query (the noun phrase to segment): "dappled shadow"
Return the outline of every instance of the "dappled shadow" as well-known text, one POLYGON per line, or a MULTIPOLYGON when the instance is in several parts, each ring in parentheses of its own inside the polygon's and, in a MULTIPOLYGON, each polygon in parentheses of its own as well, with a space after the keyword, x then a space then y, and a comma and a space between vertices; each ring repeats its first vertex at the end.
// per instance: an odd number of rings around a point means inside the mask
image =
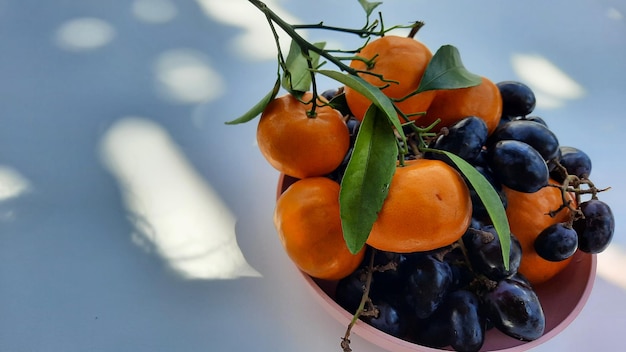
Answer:
POLYGON ((119 121, 111 127, 102 140, 101 149, 104 164, 118 182, 125 207, 133 215, 130 219, 138 234, 142 234, 153 246, 156 252, 174 269, 185 277, 196 279, 229 279, 245 276, 261 276, 245 260, 236 240, 234 216, 212 189, 193 169, 162 127, 151 120, 129 116, 119 121))

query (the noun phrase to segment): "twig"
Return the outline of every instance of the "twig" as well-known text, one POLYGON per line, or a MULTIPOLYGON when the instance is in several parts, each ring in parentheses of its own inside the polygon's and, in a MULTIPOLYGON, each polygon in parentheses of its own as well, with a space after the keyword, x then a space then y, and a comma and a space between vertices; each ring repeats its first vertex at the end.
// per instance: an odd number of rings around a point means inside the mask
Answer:
POLYGON ((352 328, 363 314, 365 310, 365 306, 367 302, 372 302, 369 298, 369 293, 371 285, 372 278, 372 274, 374 269, 374 259, 376 251, 374 248, 372 251, 367 269, 367 277, 363 294, 358 308, 348 326, 340 344, 343 352, 351 352, 352 350, 350 347, 350 336, 352 328))

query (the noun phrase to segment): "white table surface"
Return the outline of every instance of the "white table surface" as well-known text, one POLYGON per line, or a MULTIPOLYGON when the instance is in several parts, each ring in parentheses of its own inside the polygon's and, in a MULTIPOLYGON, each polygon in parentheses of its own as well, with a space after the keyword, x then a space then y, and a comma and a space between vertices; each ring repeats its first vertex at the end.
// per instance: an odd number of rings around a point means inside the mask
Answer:
MULTIPOLYGON (((255 146, 255 123, 229 127, 223 123, 243 113, 270 89, 276 73, 272 43, 263 16, 244 0, 198 0, 70 1, 0 0, 0 352, 75 351, 312 351, 337 351, 345 327, 326 314, 312 298, 281 248, 271 221, 278 173, 265 162, 255 146)), ((532 83, 540 100, 535 114, 544 117, 564 145, 579 146, 595 161, 592 178, 600 187, 613 186, 600 197, 612 206, 617 220, 616 236, 610 252, 601 254, 597 281, 587 306, 567 330, 535 351, 613 351, 623 344, 623 327, 626 322, 626 240, 624 230, 623 150, 625 145, 626 7, 620 0, 534 1, 506 4, 500 1, 386 1, 382 8, 387 25, 420 20, 427 22, 418 37, 433 49, 446 43, 458 46, 467 68, 497 81, 514 79, 532 83), (554 69, 537 77, 517 67, 533 65, 554 69), (545 77, 556 70, 568 79, 545 77)), ((283 1, 273 5, 290 20, 312 23, 324 20, 328 25, 360 26, 363 18, 356 1, 283 1)), ((356 38, 311 31, 306 36, 341 46, 357 45, 356 38)), ((357 336, 353 336, 353 351, 364 352, 380 350, 357 336)))

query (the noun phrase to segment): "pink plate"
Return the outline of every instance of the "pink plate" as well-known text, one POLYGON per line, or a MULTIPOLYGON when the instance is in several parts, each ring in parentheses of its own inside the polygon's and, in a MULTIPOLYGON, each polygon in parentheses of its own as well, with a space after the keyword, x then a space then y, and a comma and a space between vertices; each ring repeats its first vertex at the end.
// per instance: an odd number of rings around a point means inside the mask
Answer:
MULTIPOLYGON (((530 342, 520 341, 505 335, 494 329, 488 330, 482 351, 502 351, 513 352, 526 351, 551 339, 565 329, 579 314, 586 303, 591 292, 595 278, 597 262, 596 256, 577 251, 569 265, 555 277, 547 282, 534 288, 540 299, 546 319, 546 327, 544 335, 538 339, 530 342)), ((302 273, 302 280, 310 290, 313 296, 329 314, 347 327, 353 316, 341 307, 333 300, 336 281, 325 281, 312 278, 308 274, 302 273)), ((372 327, 360 321, 353 327, 352 332, 380 347, 392 352, 439 351, 439 350, 422 346, 394 337, 372 327)), ((288 176, 281 175, 278 185, 277 196, 296 180, 288 176)))

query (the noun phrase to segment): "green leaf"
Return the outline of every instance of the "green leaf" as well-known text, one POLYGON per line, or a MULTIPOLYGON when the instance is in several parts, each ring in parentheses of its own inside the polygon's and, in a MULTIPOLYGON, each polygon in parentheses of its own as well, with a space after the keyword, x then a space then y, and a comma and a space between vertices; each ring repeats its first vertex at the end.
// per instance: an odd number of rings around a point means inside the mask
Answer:
MULTIPOLYGON (((293 39, 291 42, 289 53, 286 60, 286 69, 282 81, 283 88, 289 91, 305 92, 309 90, 312 82, 312 73, 308 64, 308 60, 311 59, 311 67, 314 69, 318 67, 319 60, 320 56, 312 51, 308 53, 309 57, 305 56, 301 48, 293 39)), ((325 46, 325 42, 313 43, 318 48, 323 49, 325 46)))
POLYGON ((400 135, 402 139, 405 139, 401 123, 393 103, 379 88, 374 86, 358 76, 352 75, 330 70, 318 70, 317 72, 333 79, 353 89, 363 95, 382 111, 389 121, 400 135))
POLYGON ((245 123, 250 121, 263 112, 266 106, 275 98, 277 94, 280 89, 280 79, 277 79, 271 91, 267 94, 256 104, 248 111, 243 115, 236 119, 224 123, 226 124, 231 125, 245 123))
POLYGON ((392 177, 395 172, 398 149, 395 136, 384 113, 373 104, 368 110, 365 115, 358 132, 352 156, 348 164, 341 183, 340 198, 340 208, 344 238, 350 251, 355 255, 363 247, 387 195, 392 177))
POLYGON ((469 72, 463 65, 457 48, 451 45, 444 45, 438 49, 433 56, 426 69, 417 90, 418 93, 424 91, 442 89, 451 89, 464 88, 479 85, 481 82, 481 76, 469 72))
POLYGON ((359 2, 365 11, 368 18, 374 10, 375 8, 382 4, 382 2, 372 2, 365 0, 359 0, 359 2))
POLYGON ((472 186, 483 203, 491 219, 500 240, 503 259, 505 269, 509 270, 510 242, 510 227, 506 216, 505 209, 499 196, 486 178, 471 165, 460 157, 452 153, 445 151, 428 149, 431 151, 445 154, 455 164, 472 186))

